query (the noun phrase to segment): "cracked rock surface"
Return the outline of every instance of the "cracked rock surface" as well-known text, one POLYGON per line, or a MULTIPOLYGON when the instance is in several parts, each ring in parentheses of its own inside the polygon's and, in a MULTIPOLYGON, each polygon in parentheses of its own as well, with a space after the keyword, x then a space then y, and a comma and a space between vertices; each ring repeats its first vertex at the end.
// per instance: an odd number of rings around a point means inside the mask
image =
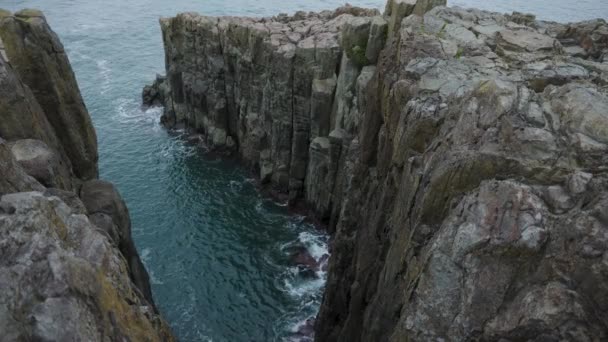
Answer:
POLYGON ((204 134, 210 146, 230 147, 259 172, 260 178, 297 200, 305 200, 328 225, 334 236, 326 292, 316 323, 316 341, 600 341, 608 339, 608 215, 608 26, 603 19, 571 24, 536 21, 533 16, 519 13, 507 15, 468 9, 442 7, 446 1, 389 0, 384 15, 350 7, 331 12, 259 19, 215 17, 186 14, 161 20, 168 73, 151 88, 165 104, 164 120, 169 126, 184 125, 204 134))
POLYGON ((50 28, 41 12, 34 10, 23 10, 13 14, 0 9, 0 139, 0 341, 173 341, 172 333, 154 305, 147 273, 131 240, 131 223, 126 205, 113 185, 97 179, 97 142, 89 114, 86 110, 68 60, 57 37, 50 28))

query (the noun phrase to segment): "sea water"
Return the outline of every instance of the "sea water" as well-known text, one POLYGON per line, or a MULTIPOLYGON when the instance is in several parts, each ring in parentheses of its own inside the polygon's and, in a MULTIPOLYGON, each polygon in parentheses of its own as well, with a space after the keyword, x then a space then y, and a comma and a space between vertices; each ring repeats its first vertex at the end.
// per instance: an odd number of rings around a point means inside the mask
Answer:
MULTIPOLYGON (((305 253, 318 262, 325 260, 328 249, 328 237, 301 217, 289 215, 284 205, 265 198, 257 192, 248 173, 233 161, 207 156, 185 143, 181 132, 168 132, 159 126, 160 109, 141 110, 140 105, 141 88, 164 70, 164 56, 158 20, 160 16, 172 16, 179 12, 194 11, 209 15, 265 16, 285 12, 331 9, 341 5, 342 1, 300 0, 173 0, 0 0, 0 7, 15 10, 26 7, 41 8, 65 46, 98 134, 101 177, 115 183, 125 198, 131 213, 135 243, 149 272, 156 303, 181 341, 277 341, 302 339, 293 333, 318 311, 326 275, 322 269, 304 273, 294 262, 294 254, 305 253)), ((479 7, 503 12, 516 10, 535 13, 541 20, 571 21, 608 16, 608 0, 484 0, 451 0, 452 5, 479 7)), ((356 0, 350 2, 354 5, 383 9, 384 1, 356 0)))

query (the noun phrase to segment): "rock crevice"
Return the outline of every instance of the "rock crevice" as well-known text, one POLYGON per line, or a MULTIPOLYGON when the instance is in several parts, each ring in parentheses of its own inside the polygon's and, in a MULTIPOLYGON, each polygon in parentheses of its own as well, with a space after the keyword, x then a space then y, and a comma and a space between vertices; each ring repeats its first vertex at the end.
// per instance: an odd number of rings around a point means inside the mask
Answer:
POLYGON ((165 104, 164 120, 169 126, 184 125, 205 134, 208 145, 231 148, 259 172, 259 177, 295 200, 305 200, 329 225, 333 238, 327 288, 316 324, 317 341, 546 341, 550 340, 597 341, 608 339, 606 238, 608 234, 606 210, 608 131, 608 27, 603 19, 567 25, 536 20, 533 16, 519 13, 506 15, 469 9, 443 7, 445 1, 389 0, 384 14, 351 7, 325 12, 259 19, 226 17, 212 18, 189 13, 161 20, 168 74, 143 93, 165 104))

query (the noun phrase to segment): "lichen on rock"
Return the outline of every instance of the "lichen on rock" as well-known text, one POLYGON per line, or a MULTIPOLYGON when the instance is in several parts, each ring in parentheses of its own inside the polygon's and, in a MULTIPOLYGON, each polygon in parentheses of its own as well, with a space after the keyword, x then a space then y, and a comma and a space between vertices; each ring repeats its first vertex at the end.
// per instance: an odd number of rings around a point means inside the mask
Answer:
POLYGON ((1 55, 0 60, 0 247, 0 341, 171 341, 175 339, 154 305, 147 274, 132 241, 129 214, 117 190, 109 183, 98 180, 96 135, 67 58, 58 38, 47 24, 43 14, 36 10, 24 10, 13 14, 0 10, 1 55), (106 215, 118 233, 113 235, 108 230, 102 215, 106 215))
POLYGON ((166 123, 180 123, 204 133, 212 144, 231 136, 242 159, 260 173, 260 177, 295 200, 305 200, 334 233, 327 288, 315 328, 317 341, 483 341, 556 340, 594 341, 608 339, 606 297, 606 207, 608 148, 606 122, 608 110, 608 26, 604 20, 567 24, 538 21, 532 16, 519 13, 505 15, 472 9, 448 8, 442 0, 389 0, 383 17, 362 10, 327 12, 261 19, 213 17, 185 14, 161 20, 168 72, 163 87, 166 123), (213 138, 219 128, 223 138, 213 138))

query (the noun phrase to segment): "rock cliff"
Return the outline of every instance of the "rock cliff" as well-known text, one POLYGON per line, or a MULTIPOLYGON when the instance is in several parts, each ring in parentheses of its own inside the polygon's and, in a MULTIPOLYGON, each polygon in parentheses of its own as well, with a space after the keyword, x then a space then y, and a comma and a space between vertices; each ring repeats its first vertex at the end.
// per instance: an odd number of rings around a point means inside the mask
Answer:
POLYGON ((316 323, 316 341, 607 341, 608 337, 608 31, 605 20, 568 24, 537 21, 533 16, 516 13, 506 15, 470 9, 447 8, 442 0, 389 0, 384 14, 348 6, 333 12, 305 13, 261 19, 204 16, 188 13, 161 20, 168 73, 143 91, 146 103, 165 103, 164 121, 168 126, 183 125, 203 134, 209 147, 233 149, 259 173, 259 178, 296 200, 305 200, 328 225, 334 236, 326 292, 316 323))
POLYGON ((160 316, 154 305, 147 274, 131 239, 129 214, 124 202, 112 184, 97 179, 97 142, 90 116, 83 102, 73 73, 60 41, 47 24, 42 12, 34 10, 24 10, 13 14, 0 9, 0 247, 0 341, 173 341, 170 329, 160 316))

